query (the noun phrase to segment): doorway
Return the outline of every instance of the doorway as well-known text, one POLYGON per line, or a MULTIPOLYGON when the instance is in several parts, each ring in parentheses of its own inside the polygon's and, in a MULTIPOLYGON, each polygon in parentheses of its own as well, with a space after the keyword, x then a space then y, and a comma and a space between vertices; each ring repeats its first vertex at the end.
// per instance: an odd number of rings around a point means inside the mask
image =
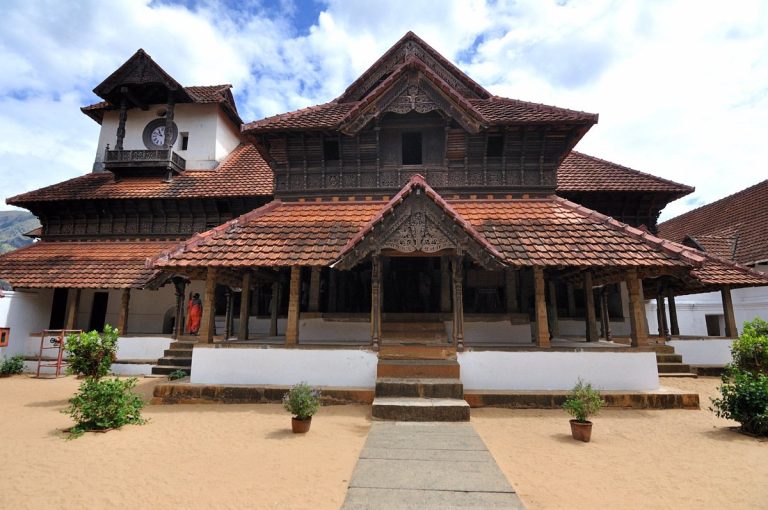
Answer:
POLYGON ((94 294, 89 324, 89 331, 103 331, 105 325, 108 299, 108 292, 95 292, 94 294))
POLYGON ((382 312, 387 313, 440 313, 441 280, 440 257, 391 257, 384 259, 383 274, 383 303, 382 312))
POLYGON ((49 323, 49 329, 54 330, 63 329, 65 323, 65 319, 68 295, 69 293, 67 288, 55 288, 53 294, 51 313, 49 323))

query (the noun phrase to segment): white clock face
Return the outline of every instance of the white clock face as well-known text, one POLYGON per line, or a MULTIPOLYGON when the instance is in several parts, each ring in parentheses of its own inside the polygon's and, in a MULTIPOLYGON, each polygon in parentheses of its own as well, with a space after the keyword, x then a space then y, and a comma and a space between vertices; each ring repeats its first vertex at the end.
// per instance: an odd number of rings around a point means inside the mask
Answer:
POLYGON ((157 126, 151 133, 150 138, 153 144, 159 146, 163 146, 165 141, 165 126, 157 126))

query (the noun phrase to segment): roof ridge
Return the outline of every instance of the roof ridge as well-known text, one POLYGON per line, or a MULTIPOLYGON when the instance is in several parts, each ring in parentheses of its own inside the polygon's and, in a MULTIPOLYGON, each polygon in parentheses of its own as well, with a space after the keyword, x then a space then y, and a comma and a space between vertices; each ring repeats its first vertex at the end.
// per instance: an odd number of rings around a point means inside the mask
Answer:
POLYGON ((167 250, 164 251, 154 257, 147 259, 145 264, 147 268, 151 268, 156 267, 158 263, 169 262, 171 257, 183 254, 189 249, 194 248, 209 239, 214 239, 226 231, 231 227, 241 223, 246 223, 278 208, 282 203, 280 199, 276 199, 261 207, 252 210, 224 223, 206 231, 201 233, 197 233, 188 239, 167 250))
POLYGON ((643 242, 675 258, 683 259, 686 262, 694 266, 700 266, 703 262, 701 255, 697 254, 690 248, 646 232, 641 229, 633 227, 608 216, 565 199, 556 195, 552 195, 552 199, 560 204, 585 217, 593 219, 627 235, 643 242))
POLYGON ((684 184, 649 173, 642 171, 611 161, 584 153, 576 150, 572 150, 571 153, 614 166, 655 180, 668 184, 672 184, 687 189, 691 192, 695 192, 695 187, 684 184))

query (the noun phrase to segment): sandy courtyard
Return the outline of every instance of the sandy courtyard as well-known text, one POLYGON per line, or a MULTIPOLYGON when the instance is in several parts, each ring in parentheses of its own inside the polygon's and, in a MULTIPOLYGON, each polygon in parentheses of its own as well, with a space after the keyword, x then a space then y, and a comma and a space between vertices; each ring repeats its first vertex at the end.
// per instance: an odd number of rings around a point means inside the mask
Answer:
MULTIPOLYGON (((3 434, 0 443, 0 508, 338 508, 344 500, 347 483, 370 426, 368 406, 338 406, 322 408, 307 436, 291 434, 289 416, 279 405, 196 405, 148 406, 144 413, 151 423, 102 434, 88 434, 73 441, 64 441, 60 430, 71 424, 68 417, 58 412, 78 386, 76 379, 37 380, 25 375, 0 380, 0 412, 3 434)), ((719 380, 707 378, 674 382, 675 386, 700 392, 705 411, 605 411, 596 418, 592 444, 572 441, 564 411, 473 409, 472 422, 528 508, 765 508, 768 503, 768 443, 729 431, 730 423, 716 418, 706 408, 719 380)), ((148 396, 156 380, 141 379, 139 390, 148 396)))

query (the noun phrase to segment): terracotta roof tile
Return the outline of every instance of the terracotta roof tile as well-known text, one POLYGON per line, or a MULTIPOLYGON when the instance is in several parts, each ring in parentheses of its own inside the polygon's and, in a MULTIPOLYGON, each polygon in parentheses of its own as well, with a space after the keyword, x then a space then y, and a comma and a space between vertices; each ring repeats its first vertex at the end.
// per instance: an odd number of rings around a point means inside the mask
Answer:
POLYGON ((331 102, 309 107, 269 117, 245 124, 242 128, 243 132, 255 131, 285 131, 314 129, 318 130, 338 128, 344 118, 357 103, 340 103, 331 102))
POLYGON ((157 274, 157 270, 145 267, 146 258, 158 253, 175 243, 169 242, 146 241, 50 242, 42 241, 0 256, 0 278, 17 288, 135 288, 142 287, 157 274))
POLYGON ((684 196, 694 191, 693 187, 681 184, 575 151, 571 151, 558 168, 557 183, 557 192, 600 192, 623 191, 640 192, 645 191, 674 193, 679 197, 684 196))
POLYGON ((659 226, 659 235, 682 244, 686 237, 691 237, 707 250, 713 248, 716 254, 725 255, 730 248, 724 245, 728 243, 727 239, 736 236, 733 260, 739 263, 751 265, 757 262, 768 260, 768 206, 768 179, 753 186, 662 223, 659 226))
POLYGON ((153 198, 172 198, 181 199, 271 195, 273 191, 273 173, 253 145, 243 144, 237 148, 214 170, 189 170, 174 178, 170 183, 157 176, 141 176, 125 178, 116 181, 112 172, 92 173, 7 199, 7 204, 20 205, 36 202, 67 200, 153 198))
POLYGON ((489 99, 473 99, 468 101, 490 123, 495 125, 539 123, 550 122, 581 122, 596 123, 599 115, 590 113, 507 98, 497 96, 493 96, 489 99))

